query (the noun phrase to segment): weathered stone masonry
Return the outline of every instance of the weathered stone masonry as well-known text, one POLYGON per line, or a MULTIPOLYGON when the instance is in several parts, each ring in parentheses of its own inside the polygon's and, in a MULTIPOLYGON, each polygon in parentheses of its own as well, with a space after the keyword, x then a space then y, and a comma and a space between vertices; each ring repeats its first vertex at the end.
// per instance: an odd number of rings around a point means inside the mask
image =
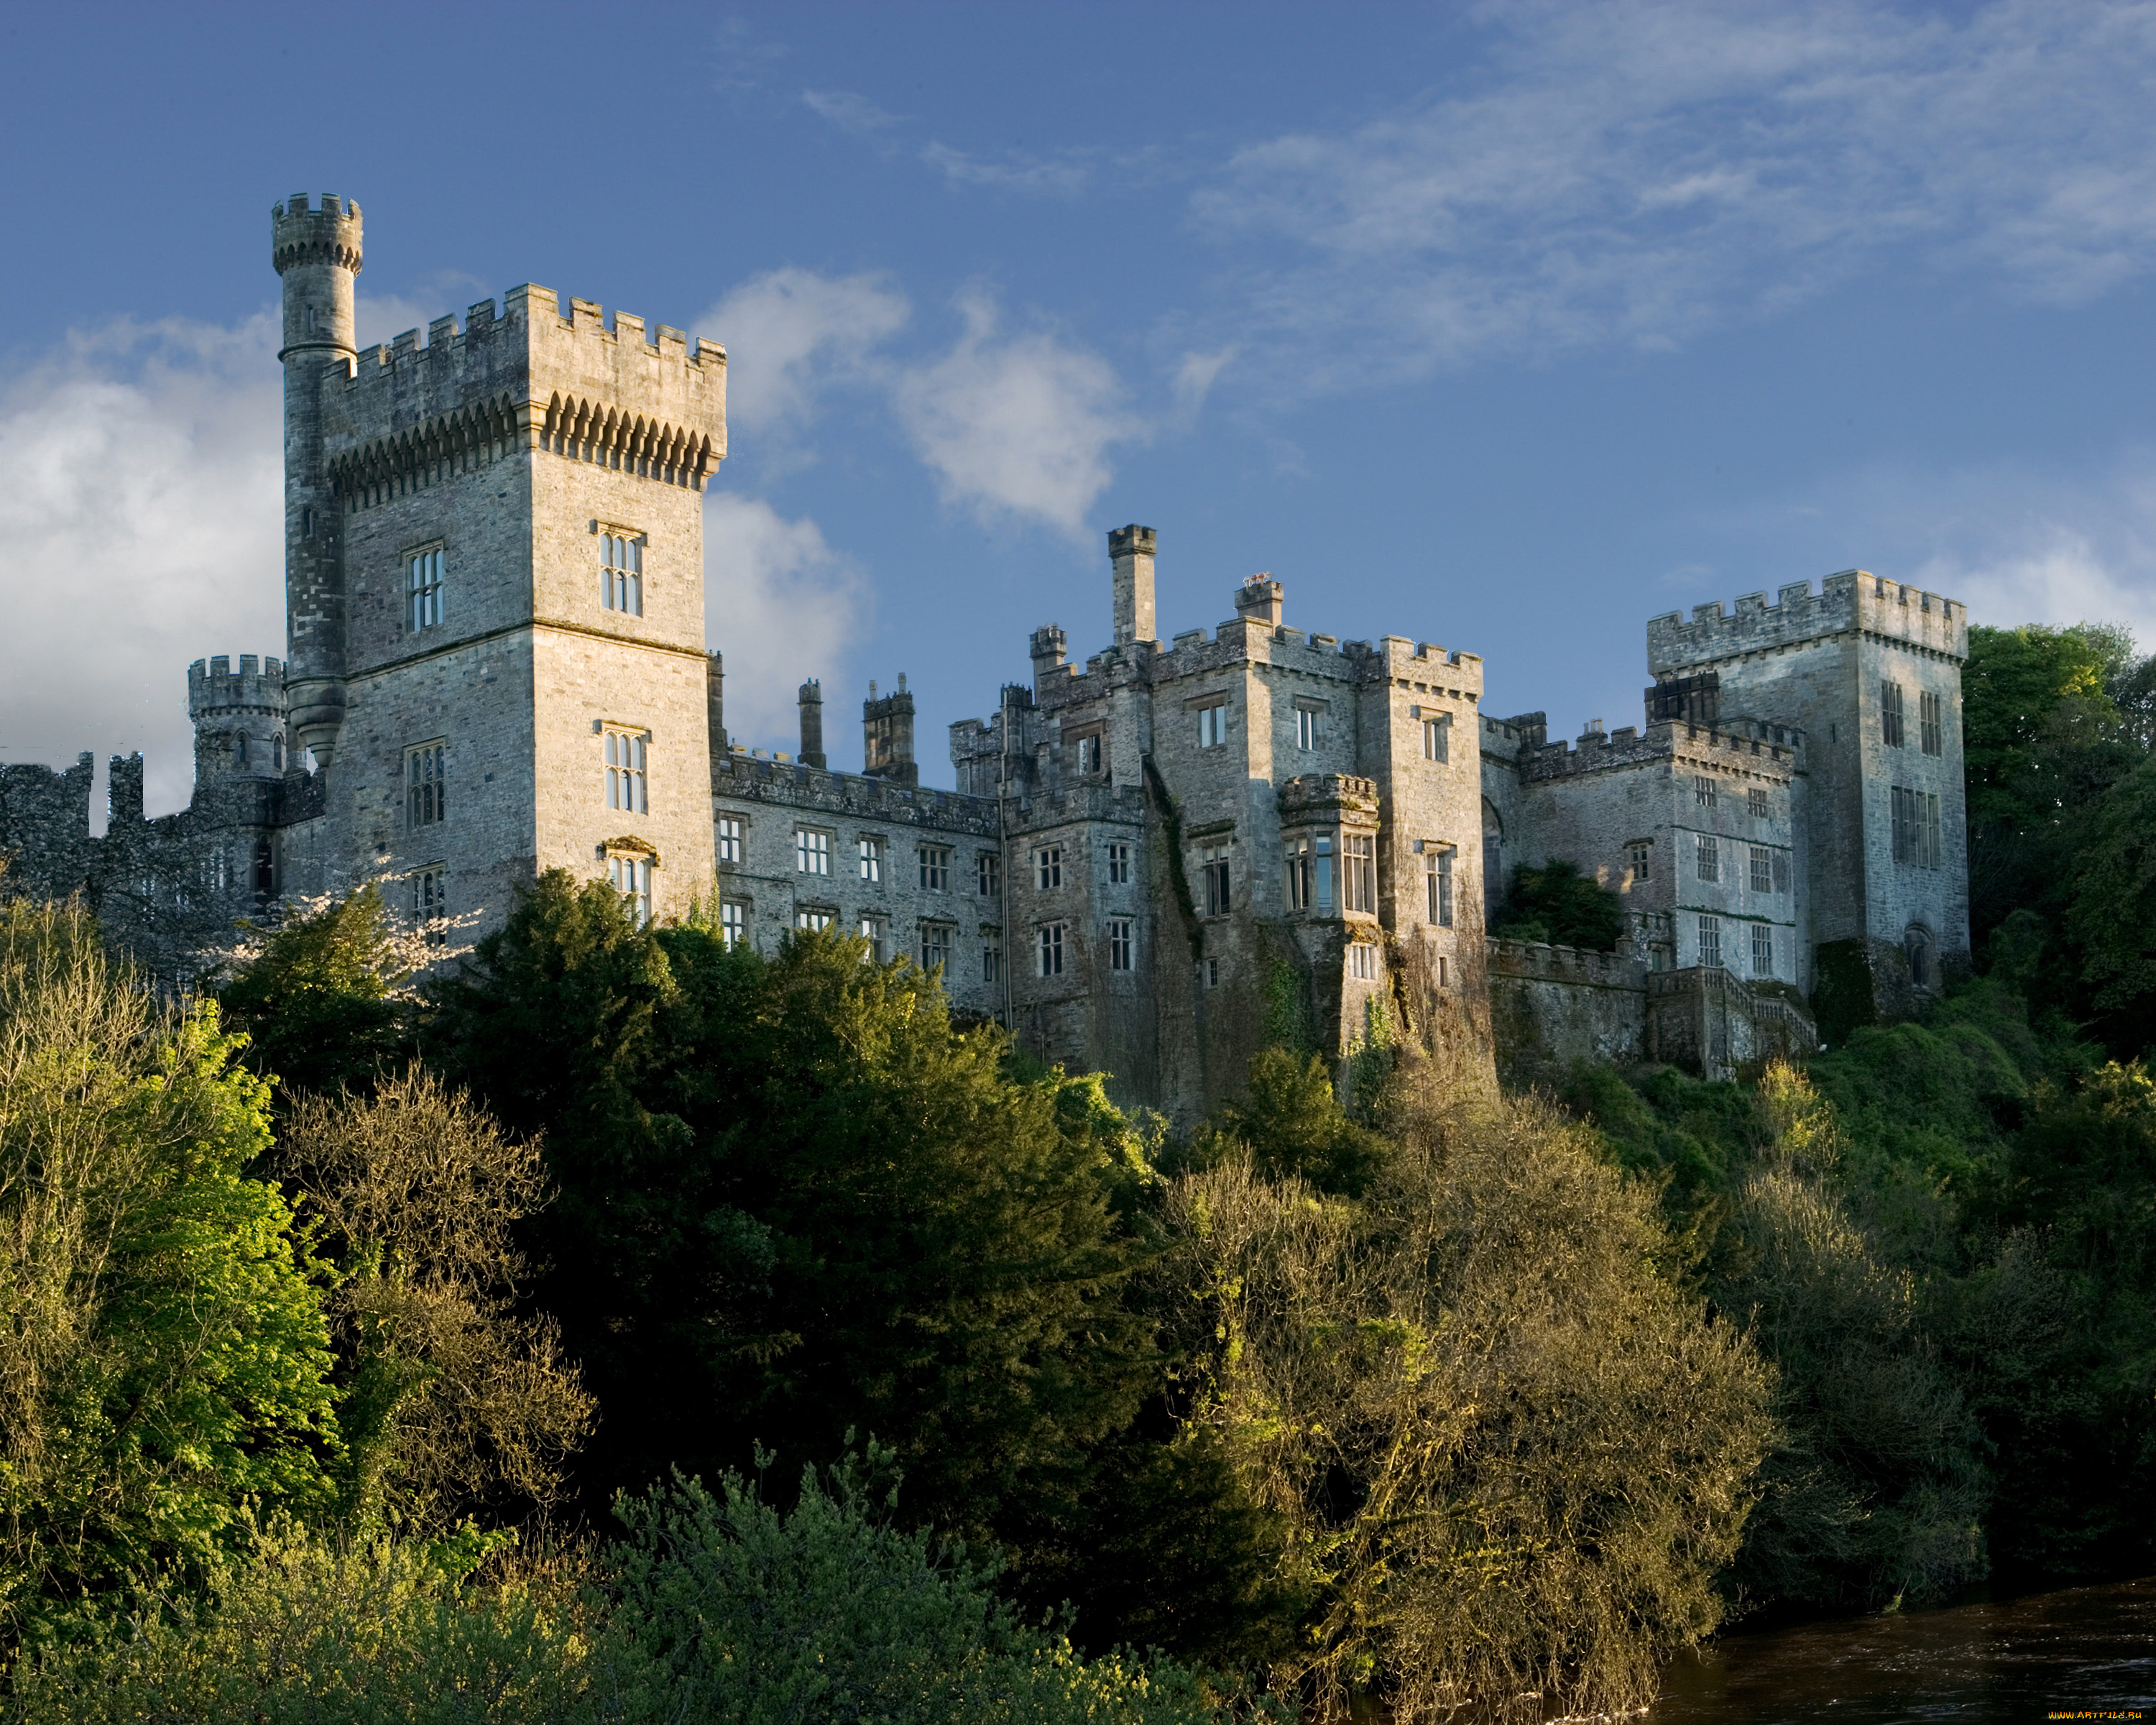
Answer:
POLYGON ((1240 1087, 1251 1053, 1278 1037, 1342 1060, 1392 1035, 1416 1037, 1463 1089, 1588 1058, 1672 1060, 1711 1073, 1815 1038, 1807 1002, 1829 960, 1889 1012, 1911 1009, 1967 956, 1959 689, 1966 608, 1859 570, 1650 622, 1645 723, 1551 744, 1545 716, 1485 716, 1481 660, 1402 636, 1349 643, 1287 625, 1282 583, 1252 577, 1221 624, 1158 638, 1153 529, 1111 532, 1107 645, 1074 664, 1060 625, 1034 631, 1030 680, 1004 686, 993 716, 951 727, 954 792, 921 787, 906 682, 862 704, 862 773, 831 769, 819 685, 803 685, 798 757, 745 749, 725 729, 723 659, 706 649, 701 498, 726 451, 724 351, 530 285, 362 353, 353 345, 351 290, 364 256, 357 206, 297 196, 272 211, 273 260, 285 283, 287 647, 285 658, 207 658, 187 672, 197 785, 186 812, 146 820, 140 757, 113 762, 108 834, 89 836, 91 768, 0 767, 0 837, 11 891, 86 893, 110 932, 169 983, 183 983, 239 917, 378 878, 403 916, 498 922, 520 886, 548 866, 612 880, 651 916, 715 909, 729 936, 771 947, 794 928, 834 925, 941 971, 955 1006, 1005 1021, 1040 1056, 1110 1074, 1112 1093, 1188 1122, 1240 1087), (1517 868, 1565 858, 1619 894, 1627 914, 1620 951, 1592 954, 1485 937, 1517 868))

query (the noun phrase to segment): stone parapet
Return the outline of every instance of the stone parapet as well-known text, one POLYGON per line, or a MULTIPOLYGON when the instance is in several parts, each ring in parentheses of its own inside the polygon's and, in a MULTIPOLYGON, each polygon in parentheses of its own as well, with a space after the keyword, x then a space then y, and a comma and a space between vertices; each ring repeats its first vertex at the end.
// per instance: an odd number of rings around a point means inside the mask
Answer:
POLYGON ((1694 607, 1689 621, 1675 611, 1656 617, 1648 623, 1649 669, 1654 675, 1726 662, 1856 631, 1924 649, 1960 661, 1968 656, 1968 622, 1966 604, 1906 583, 1897 583, 1860 569, 1825 577, 1816 595, 1807 581, 1783 586, 1771 606, 1763 592, 1739 595, 1730 614, 1719 601, 1694 607))

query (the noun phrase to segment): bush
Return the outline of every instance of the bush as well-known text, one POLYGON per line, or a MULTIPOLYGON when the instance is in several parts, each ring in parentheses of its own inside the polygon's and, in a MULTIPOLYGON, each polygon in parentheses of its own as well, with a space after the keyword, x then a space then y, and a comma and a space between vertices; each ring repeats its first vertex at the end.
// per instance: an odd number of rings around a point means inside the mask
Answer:
POLYGON ((1552 1711, 1609 1712, 1648 1700, 1661 1656, 1711 1632, 1722 1612, 1714 1577, 1734 1554, 1753 1495, 1752 1477, 1771 1435, 1768 1373, 1742 1336, 1709 1318, 1661 1268, 1674 1254, 1648 1195, 1599 1163, 1591 1135, 1539 1102, 1458 1115, 1412 1091, 1423 1070, 1411 1066, 1389 1100, 1392 1153, 1361 1201, 1327 1198, 1298 1179, 1265 1180, 1246 1158, 1185 1178, 1173 1196, 1185 1285, 1197 1289, 1218 1344, 1194 1422, 1218 1435, 1258 1502, 1278 1519, 1280 1565, 1312 1601, 1296 1652, 1276 1664, 1275 1680, 1332 1712, 1362 1694, 1406 1716, 1537 1694, 1552 1711))

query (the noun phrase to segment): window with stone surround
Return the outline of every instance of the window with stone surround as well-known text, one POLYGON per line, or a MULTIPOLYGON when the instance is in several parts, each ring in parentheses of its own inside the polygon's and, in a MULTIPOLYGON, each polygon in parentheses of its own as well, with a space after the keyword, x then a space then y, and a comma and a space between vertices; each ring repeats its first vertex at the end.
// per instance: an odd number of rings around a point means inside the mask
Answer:
POLYGON ((446 742, 438 739, 406 749, 404 757, 408 828, 414 829, 442 822, 446 815, 446 742))
POLYGON ((1037 975, 1042 978, 1059 977, 1063 972, 1065 924, 1058 922, 1040 925, 1037 932, 1037 975))
POLYGON ((1131 882, 1131 846, 1127 842, 1116 841, 1108 844, 1106 850, 1108 878, 1111 884, 1126 885, 1131 882))
POLYGON ((828 831, 804 827, 797 827, 795 835, 797 873, 827 877, 830 875, 831 835, 828 831))
POLYGON ((804 906, 797 908, 794 921, 795 929, 805 932, 819 932, 830 928, 836 920, 837 912, 825 908, 804 906))
POLYGON ((1286 842, 1285 870, 1288 910, 1330 915, 1333 904, 1333 860, 1332 835, 1327 834, 1292 837, 1286 842))
POLYGON ((1936 793, 1919 792, 1917 795, 1917 860, 1919 866, 1937 870, 1941 866, 1942 826, 1940 797, 1936 793))
POLYGON ((722 901, 721 910, 721 932, 724 946, 730 950, 740 945, 746 939, 747 921, 747 907, 739 901, 722 901))
POLYGON ((1373 915, 1378 910, 1375 836, 1348 834, 1343 835, 1342 865, 1344 909, 1373 915))
POLYGON ((1112 918, 1106 924, 1109 968, 1115 972, 1131 972, 1134 968, 1134 922, 1128 918, 1112 918))
POLYGON ((649 732, 609 726, 603 732, 608 807, 636 814, 648 812, 647 769, 649 732))
POLYGON ((1428 922, 1434 926, 1450 927, 1454 922, 1453 878, 1454 850, 1450 847, 1434 847, 1425 851, 1426 905, 1428 922))
POLYGON ((444 552, 439 545, 410 553, 408 558, 408 614, 409 627, 413 633, 439 625, 444 621, 444 552))
POLYGON ((1450 737, 1451 721, 1450 715, 1438 717, 1426 717, 1422 721, 1423 751, 1424 759, 1437 763, 1448 763, 1450 757, 1450 737))
POLYGON ((439 862, 426 865, 411 874, 412 918, 424 942, 431 947, 445 944, 447 916, 446 866, 439 862))
POLYGON ((1374 944, 1354 942, 1348 947, 1349 972, 1351 978, 1364 980, 1375 980, 1378 975, 1378 949, 1374 944))
POLYGON ((1749 885, 1751 892, 1759 895, 1771 895, 1774 890, 1773 852, 1768 847, 1754 845, 1749 847, 1749 885))
POLYGON ((1720 879, 1718 841, 1713 835, 1697 834, 1697 878, 1703 882, 1717 882, 1720 879))
POLYGON ((1929 988, 1932 984, 1932 942, 1929 932, 1921 925, 1911 924, 1905 932, 1905 950, 1910 980, 1917 988, 1929 988))
POLYGON ((857 924, 857 935, 870 945, 870 961, 880 965, 885 961, 887 919, 880 913, 860 916, 857 924))
POLYGON ((1942 697, 1935 693, 1922 691, 1920 695, 1920 745, 1922 754, 1937 757, 1943 754, 1943 731, 1942 697))
POLYGON ((1774 930, 1770 924, 1755 923, 1752 925, 1751 942, 1752 973, 1755 978, 1771 978, 1774 974, 1774 930))
POLYGON ((1306 752, 1314 751, 1321 747, 1322 735, 1322 707, 1318 702, 1297 699, 1295 705, 1297 747, 1306 752))
POLYGON ((1034 854, 1037 890, 1044 891, 1061 889, 1062 847, 1059 845, 1035 848, 1034 854))
POLYGON ((1898 786, 1891 788, 1891 832, 1892 858, 1897 864, 1936 869, 1940 866, 1941 833, 1940 800, 1937 794, 1898 786))
POLYGON ((982 978, 984 983, 993 983, 1001 980, 1003 948, 1001 930, 984 929, 982 933, 982 978))
POLYGON ((1075 742, 1075 772, 1081 777, 1096 777, 1103 771, 1103 736, 1098 731, 1076 737, 1075 742))
POLYGON ((1881 732, 1882 743, 1887 747, 1898 748, 1904 747, 1904 715, 1902 691, 1899 684, 1890 679, 1882 680, 1881 685, 1881 732))
POLYGON ((952 852, 949 846, 925 845, 919 847, 917 854, 919 886, 921 890, 941 892, 948 891, 952 852))
POLYGON ((983 851, 977 854, 977 889, 978 895, 986 897, 998 897, 1000 892, 1000 856, 997 852, 983 851))
POLYGON ((1225 728, 1226 702, 1224 697, 1195 709, 1198 747, 1204 749, 1224 746, 1226 741, 1225 728))
POLYGON ((1769 812, 1768 794, 1763 788, 1755 786, 1748 788, 1748 812, 1753 819, 1767 819, 1769 812))
POLYGON ((1642 884, 1652 879, 1651 841, 1636 841, 1628 845, 1627 852, 1634 884, 1642 884))
POLYGON ((742 822, 737 818, 725 817, 718 819, 716 824, 717 860, 721 863, 740 864, 743 857, 743 838, 742 822))
POLYGON ((608 857, 609 877, 616 891, 624 896, 638 927, 649 925, 652 915, 651 862, 649 857, 619 853, 608 857))
POLYGON ((947 966, 955 930, 950 924, 923 921, 919 926, 919 962, 922 970, 932 972, 947 966))
POLYGON ((1715 968, 1722 966, 1721 932, 1719 918, 1712 916, 1702 915, 1697 918, 1698 962, 1702 968, 1715 968))
POLYGON ((1199 855, 1205 916, 1213 916, 1229 915, 1231 906, 1231 875, 1230 845, 1224 839, 1200 845, 1199 855))
POLYGON ((860 879, 865 883, 880 886, 881 880, 885 845, 881 836, 863 835, 858 839, 858 866, 860 879))
POLYGON ((644 613, 642 555, 645 536, 609 528, 601 531, 603 606, 607 609, 640 617, 644 613))
POLYGON ((1701 774, 1694 776, 1694 788, 1696 806, 1707 809, 1716 809, 1718 803, 1717 788, 1715 780, 1708 775, 1701 774))

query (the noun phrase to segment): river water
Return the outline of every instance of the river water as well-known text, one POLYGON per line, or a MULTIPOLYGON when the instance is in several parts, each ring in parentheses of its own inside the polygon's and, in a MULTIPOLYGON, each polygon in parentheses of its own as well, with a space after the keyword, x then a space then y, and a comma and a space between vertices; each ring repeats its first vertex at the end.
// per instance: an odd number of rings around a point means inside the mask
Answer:
POLYGON ((1645 1717, 1650 1725, 1929 1725, 1929 1722, 1989 1725, 2076 1717, 2156 1719, 2156 1577, 2142 1580, 1944 1609, 1725 1636, 1700 1655, 1681 1657, 1667 1673, 1662 1698, 1645 1717))

